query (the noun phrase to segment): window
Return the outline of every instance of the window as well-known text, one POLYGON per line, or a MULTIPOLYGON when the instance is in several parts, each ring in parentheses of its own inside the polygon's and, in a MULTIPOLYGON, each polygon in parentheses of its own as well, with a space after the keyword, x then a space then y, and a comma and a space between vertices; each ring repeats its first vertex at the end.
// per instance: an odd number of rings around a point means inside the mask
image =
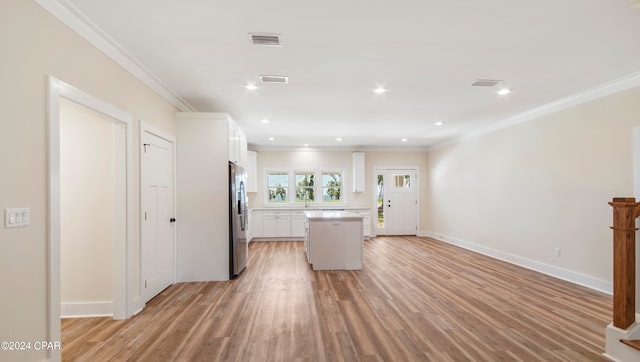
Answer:
POLYGON ((410 175, 400 175, 394 174, 393 177, 395 183, 395 187, 398 188, 410 188, 411 186, 411 179, 410 175))
POLYGON ((278 204, 284 206, 289 205, 291 206, 303 203, 307 206, 307 203, 317 205, 327 203, 341 204, 346 202, 346 198, 343 192, 344 174, 344 170, 338 169, 288 169, 276 168, 269 170, 265 170, 265 204, 278 204))
POLYGON ((306 171, 302 172, 298 171, 295 172, 296 194, 296 202, 314 202, 315 198, 314 196, 315 194, 315 172, 311 171, 306 171))
POLYGON ((322 172, 322 202, 341 202, 343 198, 342 195, 342 172, 322 172))
POLYGON ((288 193, 289 177, 288 172, 277 171, 275 172, 267 172, 268 196, 268 201, 275 203, 284 203, 288 202, 288 193))

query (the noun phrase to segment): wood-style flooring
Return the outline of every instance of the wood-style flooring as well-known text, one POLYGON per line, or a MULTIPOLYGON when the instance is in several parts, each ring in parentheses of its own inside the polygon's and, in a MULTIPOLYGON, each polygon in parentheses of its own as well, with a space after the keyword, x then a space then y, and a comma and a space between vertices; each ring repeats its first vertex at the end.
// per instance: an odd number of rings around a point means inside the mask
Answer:
POLYGON ((603 360, 605 327, 611 320, 611 296, 427 238, 409 237, 378 237, 365 242, 364 268, 360 271, 312 271, 306 261, 302 242, 255 242, 250 244, 249 265, 237 280, 226 282, 180 283, 172 286, 150 301, 142 312, 127 321, 115 321, 108 318, 66 319, 62 321, 62 360, 95 361, 117 360, 144 361, 596 361, 603 360))

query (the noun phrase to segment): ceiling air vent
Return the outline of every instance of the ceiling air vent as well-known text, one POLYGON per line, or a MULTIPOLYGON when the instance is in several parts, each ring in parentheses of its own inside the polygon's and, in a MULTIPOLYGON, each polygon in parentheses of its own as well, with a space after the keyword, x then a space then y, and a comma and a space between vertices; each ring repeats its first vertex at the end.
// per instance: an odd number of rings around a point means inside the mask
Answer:
POLYGON ((278 47, 281 46, 279 34, 262 34, 250 33, 250 40, 253 45, 272 46, 278 47))
POLYGON ((502 80, 488 79, 477 79, 472 85, 472 86, 485 87, 492 87, 502 82, 502 80))
POLYGON ((260 79, 262 83, 282 83, 280 84, 288 83, 288 78, 287 76, 273 75, 260 75, 260 79))

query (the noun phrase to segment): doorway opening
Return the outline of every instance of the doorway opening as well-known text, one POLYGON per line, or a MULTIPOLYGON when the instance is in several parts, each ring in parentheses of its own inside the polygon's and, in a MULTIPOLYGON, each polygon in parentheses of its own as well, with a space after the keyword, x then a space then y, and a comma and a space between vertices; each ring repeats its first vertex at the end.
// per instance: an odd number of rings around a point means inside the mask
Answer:
POLYGON ((126 179, 115 174, 125 175, 124 153, 118 145, 125 137, 125 129, 122 123, 62 96, 60 100, 60 204, 61 312, 62 318, 113 316, 113 281, 114 277, 113 244, 125 236, 119 235, 116 226, 126 224, 126 220, 118 219, 126 216, 126 210, 118 210, 118 204, 123 205, 127 194, 115 190, 126 190, 126 179))
MULTIPOLYGON (((116 166, 113 170, 114 187, 113 194, 122 196, 113 199, 113 210, 114 214, 112 252, 113 299, 112 312, 114 319, 127 319, 140 308, 135 297, 139 293, 131 271, 137 265, 133 259, 133 227, 134 223, 133 212, 133 148, 132 121, 130 115, 76 88, 53 77, 48 77, 48 175, 49 179, 48 200, 48 277, 48 339, 52 341, 60 341, 61 335, 61 175, 61 123, 60 118, 61 100, 66 99, 103 115, 113 120, 113 153, 116 166)), ((50 353, 53 360, 60 360, 60 350, 54 350, 50 353)))

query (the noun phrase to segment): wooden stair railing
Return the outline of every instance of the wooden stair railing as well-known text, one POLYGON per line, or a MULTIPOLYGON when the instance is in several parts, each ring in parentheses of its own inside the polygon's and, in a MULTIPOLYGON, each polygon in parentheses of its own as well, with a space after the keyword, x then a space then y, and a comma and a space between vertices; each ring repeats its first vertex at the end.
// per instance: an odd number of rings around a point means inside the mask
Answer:
MULTIPOLYGON (((635 198, 613 198, 612 202, 608 203, 613 207, 613 224, 612 228, 614 233, 613 244, 614 267, 613 284, 613 325, 618 328, 623 329, 629 328, 635 321, 635 267, 636 263, 635 256, 635 233, 638 229, 635 225, 635 220, 640 214, 640 203, 636 202, 635 198)), ((620 339, 622 343, 640 351, 640 340, 632 340, 620 339)))

